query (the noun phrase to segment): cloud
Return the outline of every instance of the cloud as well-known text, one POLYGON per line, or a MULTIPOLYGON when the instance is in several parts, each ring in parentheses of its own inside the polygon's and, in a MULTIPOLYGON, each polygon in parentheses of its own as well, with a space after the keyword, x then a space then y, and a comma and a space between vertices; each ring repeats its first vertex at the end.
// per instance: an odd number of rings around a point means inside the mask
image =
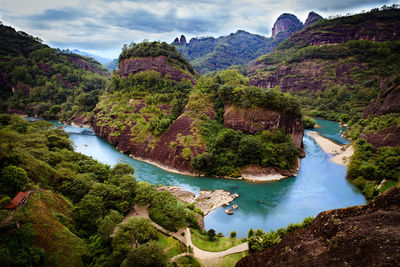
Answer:
POLYGON ((325 16, 355 12, 392 3, 388 0, 287 0, 283 1, 277 0, 158 0, 92 0, 88 1, 76 0, 40 0, 30 1, 2 0, 2 5, 0 11, 0 20, 4 23, 43 39, 47 43, 55 47, 95 51, 101 52, 104 57, 117 57, 123 44, 133 42, 139 42, 145 39, 172 42, 174 38, 183 34, 189 39, 193 37, 228 35, 239 30, 243 30, 265 36, 269 36, 272 25, 281 13, 293 13, 304 22, 309 11, 313 10, 325 16))

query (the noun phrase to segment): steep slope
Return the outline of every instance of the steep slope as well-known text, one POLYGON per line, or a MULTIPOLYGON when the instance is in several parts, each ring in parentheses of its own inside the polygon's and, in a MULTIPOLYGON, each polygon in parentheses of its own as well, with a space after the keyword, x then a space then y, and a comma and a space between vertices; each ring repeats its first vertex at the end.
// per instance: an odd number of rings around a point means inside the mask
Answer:
POLYGON ((323 19, 323 17, 313 11, 311 11, 308 16, 304 24, 304 27, 307 27, 315 23, 321 19, 323 19))
POLYGON ((400 219, 400 188, 394 188, 367 205, 327 211, 320 213, 314 221, 307 228, 298 230, 288 234, 276 245, 261 252, 250 255, 240 260, 236 265, 237 267, 246 266, 360 266, 398 266, 400 262, 400 233, 399 229, 400 219))
POLYGON ((55 119, 69 120, 80 117, 90 118, 90 113, 98 100, 98 96, 107 86, 109 73, 104 67, 94 59, 71 53, 64 53, 41 43, 40 39, 33 37, 26 33, 16 31, 11 27, 0 24, 0 73, 1 111, 6 111, 10 113, 18 113, 55 119))

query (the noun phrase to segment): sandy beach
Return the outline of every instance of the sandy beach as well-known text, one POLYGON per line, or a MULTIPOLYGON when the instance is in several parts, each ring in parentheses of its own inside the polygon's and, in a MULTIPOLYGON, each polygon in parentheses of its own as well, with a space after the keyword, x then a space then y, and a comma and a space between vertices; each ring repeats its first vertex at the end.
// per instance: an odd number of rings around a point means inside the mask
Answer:
POLYGON ((322 136, 318 133, 316 132, 310 131, 306 133, 308 134, 307 135, 314 139, 324 152, 327 153, 335 155, 335 156, 330 159, 334 162, 334 163, 347 166, 349 163, 349 158, 353 155, 354 151, 354 149, 352 145, 340 145, 335 143, 327 138, 326 138, 322 136))

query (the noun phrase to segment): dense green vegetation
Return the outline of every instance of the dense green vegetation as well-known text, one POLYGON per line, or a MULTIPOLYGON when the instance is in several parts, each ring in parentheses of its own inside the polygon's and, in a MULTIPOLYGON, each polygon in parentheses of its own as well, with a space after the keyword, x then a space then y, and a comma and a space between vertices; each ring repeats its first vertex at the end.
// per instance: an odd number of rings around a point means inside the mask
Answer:
POLYGON ((400 147, 381 147, 375 152, 372 145, 360 138, 355 144, 356 149, 349 167, 347 176, 351 181, 355 185, 361 190, 368 200, 371 200, 379 194, 387 190, 390 186, 394 186, 399 182, 400 176, 400 147))
POLYGON ((181 113, 188 100, 188 94, 192 87, 191 83, 188 81, 177 82, 173 80, 161 78, 160 73, 155 71, 148 71, 130 75, 123 77, 113 76, 107 93, 103 94, 100 103, 96 106, 97 122, 97 126, 108 126, 117 131, 113 134, 122 131, 136 121, 136 125, 132 129, 132 133, 137 137, 136 141, 140 141, 150 134, 158 138, 181 113), (142 106, 138 111, 136 106, 142 106))
POLYGON ((155 187, 145 183, 137 183, 133 176, 134 170, 129 164, 118 164, 111 168, 94 160, 90 157, 74 152, 67 134, 50 123, 43 121, 29 123, 17 116, 1 115, 0 120, 0 174, 0 200, 0 218, 2 222, 0 232, 3 237, 0 242, 0 255, 10 267, 17 262, 22 266, 42 266, 44 261, 48 265, 67 266, 68 262, 78 265, 97 265, 118 266, 122 264, 131 266, 131 262, 141 262, 142 266, 165 265, 167 257, 159 244, 153 243, 158 240, 157 233, 148 220, 134 218, 121 226, 115 233, 115 228, 134 204, 149 205, 150 217, 164 227, 173 231, 181 227, 198 227, 194 212, 187 208, 169 193, 164 191, 160 192, 155 187), (26 208, 17 208, 16 214, 4 208, 17 191, 36 190, 31 197, 26 208), (115 238, 109 237, 114 233, 115 238))
MULTIPOLYGON (((192 160, 192 166, 195 171, 211 175, 237 177, 241 176, 241 168, 250 164, 260 165, 265 167, 272 166, 287 170, 293 167, 299 155, 299 151, 295 146, 290 137, 280 130, 259 132, 253 135, 249 135, 242 132, 223 127, 223 120, 224 104, 232 105, 249 109, 260 107, 276 110, 292 117, 301 117, 299 105, 296 99, 288 94, 284 94, 277 90, 265 90, 252 86, 248 86, 248 80, 234 70, 225 70, 213 76, 200 79, 189 97, 199 102, 213 100, 216 113, 214 120, 201 116, 198 131, 206 144, 206 152, 196 156, 192 160)), ((188 107, 193 109, 192 103, 189 99, 188 107)), ((197 106, 202 105, 196 102, 197 106)))
POLYGON ((155 42, 143 42, 139 44, 132 43, 129 45, 124 45, 121 53, 119 57, 118 62, 128 58, 145 57, 154 57, 163 56, 167 57, 168 64, 172 65, 185 72, 189 72, 190 74, 194 75, 195 73, 193 68, 181 54, 177 51, 175 47, 163 42, 162 43, 154 41, 155 42))
POLYGON ((235 33, 231 33, 230 35, 217 38, 209 37, 194 39, 187 45, 183 45, 180 43, 172 43, 185 58, 190 61, 193 66, 199 73, 204 74, 204 73, 226 69, 234 65, 241 65, 246 64, 264 54, 272 51, 283 39, 277 39, 269 38, 239 30, 235 33))
POLYGON ((289 233, 301 228, 305 228, 313 222, 314 217, 307 217, 300 223, 293 223, 289 224, 286 228, 280 228, 275 231, 271 231, 265 234, 262 229, 258 229, 255 231, 251 228, 248 233, 249 252, 253 253, 254 252, 258 252, 266 248, 271 247, 279 243, 282 238, 289 233))
POLYGON ((93 59, 74 54, 65 54, 60 51, 41 44, 40 39, 32 37, 23 32, 16 32, 13 28, 0 24, 0 31, 0 70, 1 78, 0 111, 11 110, 16 110, 32 116, 34 115, 47 118, 66 120, 86 114, 89 118, 99 96, 103 92, 108 83, 108 78, 98 73, 106 74, 108 72, 98 62, 93 59), (89 71, 74 64, 75 60, 91 67, 95 71, 89 71))

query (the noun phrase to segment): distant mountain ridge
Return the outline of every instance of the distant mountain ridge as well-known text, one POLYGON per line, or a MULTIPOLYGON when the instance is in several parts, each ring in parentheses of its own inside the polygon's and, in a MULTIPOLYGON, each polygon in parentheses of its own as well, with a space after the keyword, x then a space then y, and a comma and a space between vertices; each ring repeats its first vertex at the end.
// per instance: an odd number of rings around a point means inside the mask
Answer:
MULTIPOLYGON (((302 22, 293 14, 284 13, 276 21, 272 29, 272 37, 267 37, 240 30, 227 36, 222 36, 217 38, 209 37, 193 38, 187 43, 185 36, 177 37, 172 44, 177 48, 199 73, 203 74, 208 72, 221 70, 236 65, 244 65, 264 54, 272 52, 280 43, 293 34, 304 27, 302 22)), ((312 24, 323 17, 311 11, 306 21, 307 26, 312 24)))
POLYGON ((106 58, 96 55, 82 51, 81 51, 77 49, 72 49, 74 50, 68 50, 65 52, 69 52, 84 56, 93 58, 99 62, 103 65, 104 65, 112 61, 112 59, 106 58))

